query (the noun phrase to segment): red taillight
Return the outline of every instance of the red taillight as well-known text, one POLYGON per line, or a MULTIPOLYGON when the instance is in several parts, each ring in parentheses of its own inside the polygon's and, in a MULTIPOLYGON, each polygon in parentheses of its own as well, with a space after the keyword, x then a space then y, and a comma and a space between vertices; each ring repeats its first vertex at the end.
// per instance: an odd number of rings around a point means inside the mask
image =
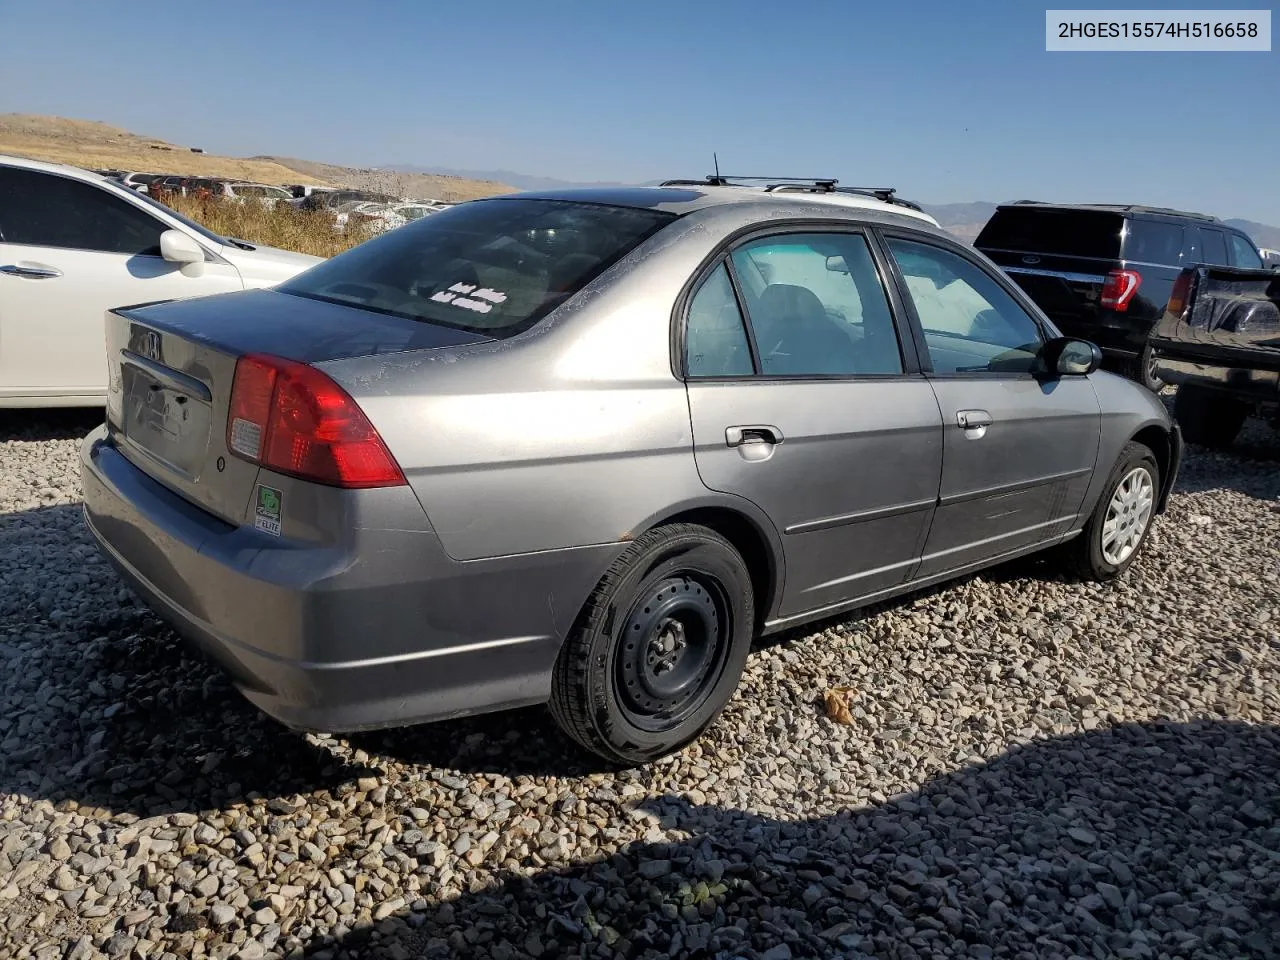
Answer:
POLYGON ((1115 269, 1108 273, 1104 282, 1101 293, 1101 305, 1121 312, 1126 311, 1130 302, 1136 293, 1142 281, 1141 275, 1137 271, 1115 269))
POLYGON ((401 485, 406 482, 398 465, 373 427, 353 399, 325 374, 305 364, 266 355, 243 355, 236 364, 227 425, 227 447, 233 454, 272 470, 319 483, 346 488, 363 488, 401 485))
POLYGON ((1175 281, 1166 310, 1172 317, 1181 318, 1186 309, 1194 273, 1190 271, 1182 271, 1175 281))

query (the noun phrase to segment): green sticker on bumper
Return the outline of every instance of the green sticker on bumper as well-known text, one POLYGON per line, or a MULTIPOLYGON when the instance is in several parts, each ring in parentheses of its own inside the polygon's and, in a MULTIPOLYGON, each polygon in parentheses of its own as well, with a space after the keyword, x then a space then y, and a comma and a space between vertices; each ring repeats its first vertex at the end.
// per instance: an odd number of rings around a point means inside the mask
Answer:
POLYGON ((255 527, 273 536, 279 537, 281 533, 281 525, 280 521, 282 494, 279 490, 263 485, 258 485, 255 512, 255 527))

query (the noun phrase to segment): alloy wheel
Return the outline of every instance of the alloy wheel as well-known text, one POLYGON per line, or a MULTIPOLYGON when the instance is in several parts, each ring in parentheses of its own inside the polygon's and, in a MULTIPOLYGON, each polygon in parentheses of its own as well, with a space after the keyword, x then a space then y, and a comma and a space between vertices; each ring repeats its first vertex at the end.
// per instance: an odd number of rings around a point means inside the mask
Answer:
POLYGON ((1109 503, 1101 534, 1102 555, 1105 561, 1114 566, 1122 565, 1135 551, 1150 523, 1154 504, 1154 486, 1151 474, 1145 466, 1137 466, 1130 470, 1117 485, 1109 503))

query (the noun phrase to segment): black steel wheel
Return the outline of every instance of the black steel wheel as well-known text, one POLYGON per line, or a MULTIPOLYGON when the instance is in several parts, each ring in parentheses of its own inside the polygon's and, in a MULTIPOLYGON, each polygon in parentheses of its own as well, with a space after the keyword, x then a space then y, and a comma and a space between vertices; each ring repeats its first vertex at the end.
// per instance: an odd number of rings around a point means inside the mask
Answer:
POLYGON ((732 615, 719 582, 692 572, 680 572, 651 586, 632 608, 620 634, 614 677, 619 705, 632 723, 642 729, 658 731, 675 727, 696 710, 716 684, 728 650, 727 638, 732 633, 732 615))
POLYGON ((638 765, 671 753, 697 738, 719 713, 737 686, 754 631, 754 599, 749 571, 734 547, 712 529, 690 524, 673 524, 653 529, 636 540, 603 577, 561 650, 553 676, 551 710, 560 727, 579 744, 612 763, 638 765))

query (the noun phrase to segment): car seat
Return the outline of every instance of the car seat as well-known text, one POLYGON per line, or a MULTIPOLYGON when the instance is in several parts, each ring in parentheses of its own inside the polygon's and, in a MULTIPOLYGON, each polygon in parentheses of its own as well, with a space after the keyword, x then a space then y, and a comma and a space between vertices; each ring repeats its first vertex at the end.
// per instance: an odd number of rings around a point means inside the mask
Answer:
POLYGON ((776 283, 766 287, 759 298, 753 321, 764 374, 848 374, 857 372, 857 357, 853 340, 828 315, 820 299, 808 288, 792 284, 776 283))

